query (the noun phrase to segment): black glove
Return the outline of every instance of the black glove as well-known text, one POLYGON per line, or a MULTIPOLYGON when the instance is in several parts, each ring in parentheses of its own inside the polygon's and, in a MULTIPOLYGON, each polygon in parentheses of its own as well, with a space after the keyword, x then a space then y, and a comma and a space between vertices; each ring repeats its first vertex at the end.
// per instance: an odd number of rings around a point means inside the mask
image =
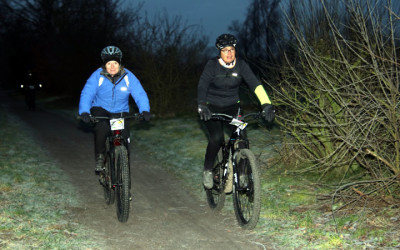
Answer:
POLYGON ((150 112, 144 111, 143 110, 142 114, 145 121, 150 121, 151 116, 150 112))
POLYGON ((273 105, 269 104, 266 104, 262 105, 262 107, 263 110, 261 114, 264 119, 268 122, 273 122, 275 117, 275 109, 273 105))
POLYGON ((207 121, 211 119, 212 114, 208 107, 204 104, 199 104, 198 107, 198 112, 201 120, 207 121))
POLYGON ((80 115, 81 119, 84 123, 90 123, 91 121, 91 119, 89 113, 85 112, 80 115))

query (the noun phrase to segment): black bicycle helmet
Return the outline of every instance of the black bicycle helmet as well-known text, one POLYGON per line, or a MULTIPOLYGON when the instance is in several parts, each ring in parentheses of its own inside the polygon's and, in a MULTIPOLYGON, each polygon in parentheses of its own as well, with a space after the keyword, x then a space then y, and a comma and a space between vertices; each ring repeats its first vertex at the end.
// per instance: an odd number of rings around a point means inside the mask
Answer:
POLYGON ((229 46, 236 47, 237 41, 236 37, 234 35, 228 34, 221 34, 216 40, 216 44, 215 42, 216 47, 220 50, 224 48, 225 47, 229 46))
POLYGON ((118 47, 114 46, 106 46, 101 52, 101 58, 104 64, 105 64, 110 61, 116 61, 120 64, 121 64, 122 58, 122 52, 118 47))

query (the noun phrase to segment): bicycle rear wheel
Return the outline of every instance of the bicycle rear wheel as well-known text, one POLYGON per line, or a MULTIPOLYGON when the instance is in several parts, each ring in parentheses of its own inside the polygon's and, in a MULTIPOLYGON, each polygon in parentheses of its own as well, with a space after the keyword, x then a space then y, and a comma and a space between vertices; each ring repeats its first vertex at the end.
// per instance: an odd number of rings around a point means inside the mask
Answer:
POLYGON ((259 174, 254 154, 248 149, 241 149, 238 153, 236 159, 237 182, 234 186, 233 199, 235 214, 240 226, 245 229, 253 229, 256 225, 258 221, 261 207, 261 198, 260 200, 261 192, 259 174))
POLYGON ((223 161, 222 147, 219 151, 215 160, 214 166, 213 168, 214 184, 212 189, 206 189, 206 191, 207 201, 210 208, 215 211, 219 211, 223 208, 225 200, 224 184, 223 179, 223 172, 224 170, 222 161, 223 161))
POLYGON ((116 180, 116 188, 115 186, 117 201, 117 214, 119 222, 127 222, 129 215, 130 203, 130 199, 129 194, 130 196, 129 183, 130 183, 129 168, 128 154, 127 150, 125 146, 115 146, 115 158, 116 180))

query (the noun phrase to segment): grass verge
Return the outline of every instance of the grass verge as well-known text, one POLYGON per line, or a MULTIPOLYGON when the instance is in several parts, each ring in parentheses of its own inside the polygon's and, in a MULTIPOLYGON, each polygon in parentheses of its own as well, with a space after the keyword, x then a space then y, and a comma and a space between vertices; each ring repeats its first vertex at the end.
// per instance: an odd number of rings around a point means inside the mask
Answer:
POLYGON ((89 249, 95 246, 89 241, 91 233, 78 224, 69 222, 67 208, 77 205, 76 191, 59 168, 56 162, 52 161, 48 154, 35 144, 28 127, 15 117, 7 113, 4 107, 0 107, 0 212, 0 249, 89 249))

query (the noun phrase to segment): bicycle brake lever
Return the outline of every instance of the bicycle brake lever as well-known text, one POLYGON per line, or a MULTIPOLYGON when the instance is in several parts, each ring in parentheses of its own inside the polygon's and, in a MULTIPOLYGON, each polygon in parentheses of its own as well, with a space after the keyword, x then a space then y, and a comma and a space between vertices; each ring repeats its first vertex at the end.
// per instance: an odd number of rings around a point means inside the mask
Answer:
POLYGON ((90 119, 92 123, 100 122, 99 121, 98 119, 95 118, 97 117, 93 117, 95 116, 90 115, 90 119))

